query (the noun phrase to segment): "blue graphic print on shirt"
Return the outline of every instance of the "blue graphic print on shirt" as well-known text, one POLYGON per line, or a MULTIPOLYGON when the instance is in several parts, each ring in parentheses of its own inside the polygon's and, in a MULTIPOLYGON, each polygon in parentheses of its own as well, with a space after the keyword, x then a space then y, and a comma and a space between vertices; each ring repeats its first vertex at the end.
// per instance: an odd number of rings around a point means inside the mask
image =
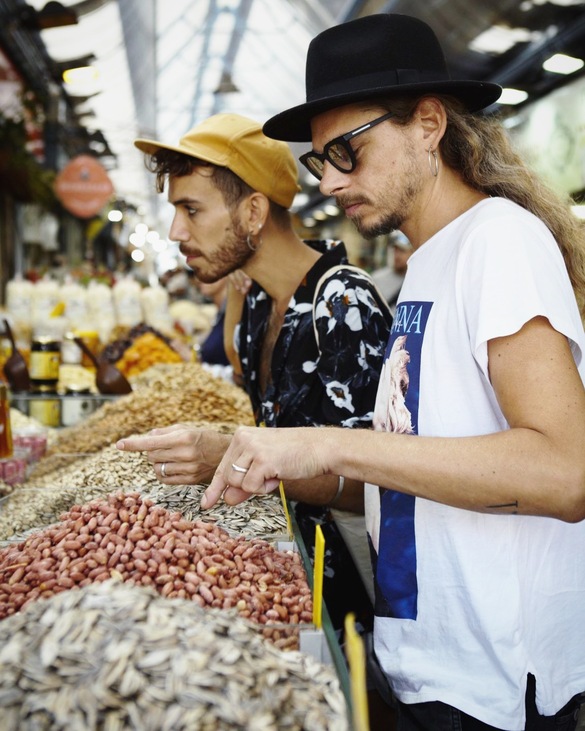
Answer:
MULTIPOLYGON (((376 409, 375 426, 396 433, 418 434, 418 424, 421 351, 427 322, 432 306, 431 302, 401 302, 397 308, 380 380, 381 397, 376 409), (381 414, 379 406, 384 407, 381 414)), ((387 489, 380 489, 380 526, 378 554, 374 568, 376 580, 376 615, 416 620, 418 589, 416 571, 415 500, 413 496, 387 489)))

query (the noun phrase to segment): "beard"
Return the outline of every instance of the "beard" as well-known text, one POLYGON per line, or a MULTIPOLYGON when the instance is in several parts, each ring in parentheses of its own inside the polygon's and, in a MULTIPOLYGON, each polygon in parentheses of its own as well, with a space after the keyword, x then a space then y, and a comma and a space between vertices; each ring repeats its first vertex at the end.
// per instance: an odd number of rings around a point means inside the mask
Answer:
POLYGON ((399 230, 404 220, 404 217, 395 212, 386 214, 378 221, 370 225, 363 224, 360 220, 354 220, 354 224, 357 230, 366 240, 370 240, 380 236, 389 234, 397 230, 399 230))
MULTIPOLYGON (((374 200, 364 198, 350 201, 367 204, 378 212, 378 219, 368 224, 358 217, 351 219, 359 234, 367 240, 380 236, 389 234, 400 229, 412 210, 412 206, 423 186, 422 175, 417 163, 413 146, 408 146, 405 150, 405 165, 400 178, 406 182, 400 191, 396 186, 392 184, 393 178, 384 186, 374 200), (396 201, 389 210, 387 201, 396 201)), ((340 198, 337 203, 343 207, 342 199, 340 198)))
POLYGON ((207 265, 192 267, 195 274, 200 281, 208 284, 214 283, 234 271, 243 267, 256 252, 251 250, 247 242, 248 236, 234 214, 231 219, 230 226, 226 231, 224 243, 208 257, 204 257, 207 265))

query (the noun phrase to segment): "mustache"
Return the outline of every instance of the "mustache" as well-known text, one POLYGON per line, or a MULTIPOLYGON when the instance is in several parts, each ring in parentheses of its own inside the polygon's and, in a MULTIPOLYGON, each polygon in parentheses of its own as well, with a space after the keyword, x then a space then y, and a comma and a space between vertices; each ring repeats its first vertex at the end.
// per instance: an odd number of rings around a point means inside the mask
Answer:
POLYGON ((361 204, 370 202, 366 198, 362 197, 358 198, 352 197, 351 198, 346 196, 340 195, 335 198, 336 204, 338 207, 344 209, 356 204, 361 204))
POLYGON ((182 255, 186 257, 193 257, 197 256, 199 257, 203 256, 202 252, 196 249, 192 249, 182 244, 179 245, 179 250, 182 255))

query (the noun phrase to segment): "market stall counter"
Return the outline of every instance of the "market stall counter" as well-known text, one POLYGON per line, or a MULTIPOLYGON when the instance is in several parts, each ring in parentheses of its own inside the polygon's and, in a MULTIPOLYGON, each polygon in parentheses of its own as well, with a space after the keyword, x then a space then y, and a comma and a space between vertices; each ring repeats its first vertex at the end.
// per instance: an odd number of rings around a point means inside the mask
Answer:
POLYGON ((130 394, 102 403, 77 425, 49 431, 45 453, 31 467, 24 483, 9 486, 0 502, 0 633, 8 632, 15 653, 0 652, 0 677, 19 678, 2 709, 14 728, 22 729, 42 712, 50 725, 69 712, 71 722, 81 717, 128 723, 127 728, 149 729, 154 718, 166 718, 167 728, 182 728, 198 715, 212 725, 200 728, 251 728, 249 718, 278 719, 279 728, 337 729, 353 728, 347 666, 324 606, 321 627, 313 624, 313 568, 295 524, 279 494, 255 497, 236 508, 220 504, 210 511, 200 511, 199 502, 205 485, 167 486, 159 483, 143 453, 122 453, 113 446, 121 436, 146 433, 151 427, 197 417, 193 422, 227 432, 252 421, 247 398, 238 388, 215 378, 192 363, 146 372, 130 394), (182 628, 162 641, 148 621, 149 611, 127 613, 127 635, 153 638, 142 652, 118 638, 83 671, 63 670, 73 655, 69 639, 77 637, 76 658, 94 657, 93 642, 103 629, 85 616, 87 608, 101 604, 112 607, 143 606, 165 614, 182 628), (232 642, 220 658, 202 648, 197 660, 206 671, 206 680, 196 687, 184 671, 190 662, 190 622, 213 634, 207 623, 219 622, 221 635, 252 633, 258 640, 245 640, 246 650, 232 642), (247 662, 265 669, 274 682, 260 681, 247 662), (213 686, 225 688, 226 676, 230 684, 229 698, 217 699, 213 686), (173 678, 173 688, 161 689, 158 679, 164 674, 173 678), (53 698, 66 694, 69 705, 57 707, 53 698), (24 668, 37 665, 37 677, 29 678, 24 668), (276 654, 284 670, 270 669, 276 654), (92 625, 95 631, 80 634, 79 628, 92 625), (263 651, 271 662, 253 654, 263 651), (93 677, 87 691, 88 673, 93 677))

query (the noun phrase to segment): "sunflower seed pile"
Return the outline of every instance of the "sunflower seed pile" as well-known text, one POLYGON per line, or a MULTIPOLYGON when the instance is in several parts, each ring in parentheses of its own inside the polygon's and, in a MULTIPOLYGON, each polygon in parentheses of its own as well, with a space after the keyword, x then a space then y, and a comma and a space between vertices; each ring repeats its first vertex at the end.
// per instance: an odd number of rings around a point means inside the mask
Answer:
POLYGON ((59 455, 59 467, 28 482, 0 501, 0 541, 11 539, 29 530, 49 525, 57 521, 60 514, 78 502, 86 502, 118 490, 134 490, 147 491, 159 483, 150 464, 143 453, 122 452, 112 445, 91 454, 79 454, 59 455))
POLYGON ((146 492, 144 496, 170 511, 180 511, 185 519, 190 520, 202 519, 215 523, 232 535, 240 535, 246 537, 260 537, 266 539, 286 538, 288 529, 286 518, 279 493, 275 492, 267 495, 257 495, 236 506, 229 506, 221 501, 206 511, 200 511, 200 500, 207 485, 179 486, 161 484, 157 481, 155 485, 146 492))
POLYGON ((10 495, 0 499, 0 546, 10 543, 22 541, 30 531, 48 526, 56 522, 60 514, 69 509, 77 502, 87 502, 94 499, 105 496, 111 492, 111 487, 88 485, 75 488, 58 487, 54 489, 46 487, 23 488, 15 491, 10 495))
POLYGON ((152 731, 346 731, 348 727, 346 703, 333 668, 299 652, 282 652, 261 638, 255 626, 230 612, 200 608, 185 599, 164 599, 151 589, 109 581, 69 591, 35 603, 0 623, 0 710, 3 731, 152 731))
POLYGON ((284 536, 287 531, 286 519, 279 494, 275 493, 265 496, 255 496, 236 507, 231 507, 221 502, 208 511, 201 512, 199 506, 205 485, 182 486, 167 486, 159 482, 144 453, 122 452, 114 446, 107 446, 94 454, 80 455, 59 455, 60 467, 13 491, 10 496, 0 499, 0 541, 17 540, 27 531, 49 525, 57 521, 60 514, 77 502, 84 502, 117 491, 137 491, 171 511, 180 511, 188 521, 202 517, 219 525, 231 534, 270 539, 284 536))

